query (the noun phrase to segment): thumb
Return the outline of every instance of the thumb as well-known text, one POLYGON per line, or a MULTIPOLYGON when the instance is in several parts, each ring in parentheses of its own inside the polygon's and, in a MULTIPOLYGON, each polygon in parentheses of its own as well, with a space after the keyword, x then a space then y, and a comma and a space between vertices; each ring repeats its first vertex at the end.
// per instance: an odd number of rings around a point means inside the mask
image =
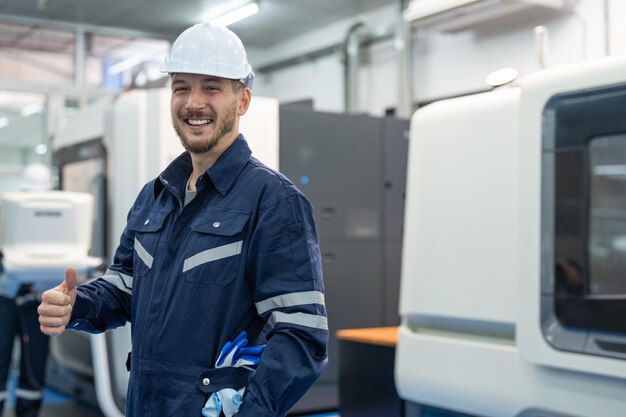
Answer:
POLYGON ((77 282, 77 276, 76 271, 73 267, 68 267, 65 272, 65 277, 63 285, 63 293, 70 295, 70 291, 71 292, 76 290, 77 282))
POLYGON ((65 277, 64 281, 62 285, 63 292, 70 297, 70 304, 73 308, 77 294, 77 276, 76 271, 73 267, 68 267, 65 272, 65 277))

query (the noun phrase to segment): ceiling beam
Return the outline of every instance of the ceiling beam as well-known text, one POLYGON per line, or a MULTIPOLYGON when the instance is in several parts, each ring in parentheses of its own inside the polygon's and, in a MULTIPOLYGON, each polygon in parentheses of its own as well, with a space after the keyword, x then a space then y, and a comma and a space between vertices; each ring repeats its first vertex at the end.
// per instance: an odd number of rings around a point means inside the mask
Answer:
POLYGON ((40 19, 0 13, 0 23, 28 26, 36 26, 39 28, 74 32, 81 29, 86 33, 90 33, 103 36, 119 37, 126 38, 157 39, 172 41, 175 37, 171 37, 166 34, 111 27, 86 24, 76 23, 57 20, 52 20, 40 19))

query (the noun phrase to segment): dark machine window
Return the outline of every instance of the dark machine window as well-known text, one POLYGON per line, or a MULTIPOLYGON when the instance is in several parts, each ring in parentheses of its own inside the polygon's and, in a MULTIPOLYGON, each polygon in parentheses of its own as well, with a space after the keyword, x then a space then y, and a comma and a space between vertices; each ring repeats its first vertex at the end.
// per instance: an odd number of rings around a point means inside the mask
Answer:
POLYGON ((108 258, 107 225, 107 208, 106 203, 107 199, 106 170, 107 158, 106 151, 101 138, 97 138, 59 149, 54 154, 55 165, 59 167, 60 184, 62 190, 91 193, 94 197, 94 228, 90 255, 102 258, 104 263, 111 262, 108 258))
POLYGON ((588 244, 589 264, 589 293, 593 295, 605 295, 626 294, 626 134, 593 138, 589 144, 590 178, 589 203, 590 207, 589 220, 589 240, 588 244))
POLYGON ((544 108, 543 139, 543 184, 542 213, 544 227, 548 227, 548 233, 544 233, 544 246, 553 248, 543 254, 544 267, 542 276, 544 331, 548 340, 558 340, 551 344, 560 349, 582 351, 594 354, 605 354, 593 335, 623 338, 623 348, 607 355, 626 355, 626 288, 626 85, 614 85, 605 87, 560 94, 553 97, 544 108), (549 330, 550 316, 559 324, 558 330, 549 330))

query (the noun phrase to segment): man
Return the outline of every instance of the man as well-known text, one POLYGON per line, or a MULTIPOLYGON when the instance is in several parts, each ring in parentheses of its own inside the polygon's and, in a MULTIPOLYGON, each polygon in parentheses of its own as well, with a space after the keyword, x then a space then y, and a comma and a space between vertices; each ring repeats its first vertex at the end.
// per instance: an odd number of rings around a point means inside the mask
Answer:
POLYGON ((253 158, 244 137, 238 133, 239 118, 245 114, 251 99, 251 88, 254 77, 241 42, 229 29, 202 23, 185 30, 175 42, 161 70, 171 75, 171 114, 174 126, 186 150, 160 176, 143 187, 131 210, 113 262, 103 278, 77 288, 74 270, 68 267, 64 283, 44 294, 39 308, 42 331, 53 336, 68 328, 97 332, 132 322, 132 348, 126 416, 198 416, 209 395, 226 388, 248 387, 237 416, 283 416, 307 390, 325 368, 328 335, 319 249, 310 203, 285 177, 253 158), (255 372, 242 368, 214 366, 222 346, 236 338, 244 330, 253 344, 267 344, 255 372))

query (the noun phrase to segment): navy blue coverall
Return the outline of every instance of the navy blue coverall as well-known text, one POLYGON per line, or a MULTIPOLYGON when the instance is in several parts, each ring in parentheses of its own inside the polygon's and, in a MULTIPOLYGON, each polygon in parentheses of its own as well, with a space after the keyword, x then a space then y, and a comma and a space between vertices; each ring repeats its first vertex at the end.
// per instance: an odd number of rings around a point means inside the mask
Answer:
POLYGON ((156 179, 144 186, 129 213, 128 220, 113 262, 104 277, 79 287, 69 328, 98 332, 132 322, 132 343, 131 367, 126 410, 126 417, 199 416, 209 394, 226 387, 249 386, 237 416, 284 416, 325 369, 328 333, 319 247, 310 203, 288 179, 267 167, 253 157, 245 139, 241 135, 197 181, 197 196, 184 207, 183 198, 192 167, 190 155, 184 152, 156 179), (213 368, 220 348, 246 329, 252 344, 268 343, 255 374, 242 368, 213 368))

